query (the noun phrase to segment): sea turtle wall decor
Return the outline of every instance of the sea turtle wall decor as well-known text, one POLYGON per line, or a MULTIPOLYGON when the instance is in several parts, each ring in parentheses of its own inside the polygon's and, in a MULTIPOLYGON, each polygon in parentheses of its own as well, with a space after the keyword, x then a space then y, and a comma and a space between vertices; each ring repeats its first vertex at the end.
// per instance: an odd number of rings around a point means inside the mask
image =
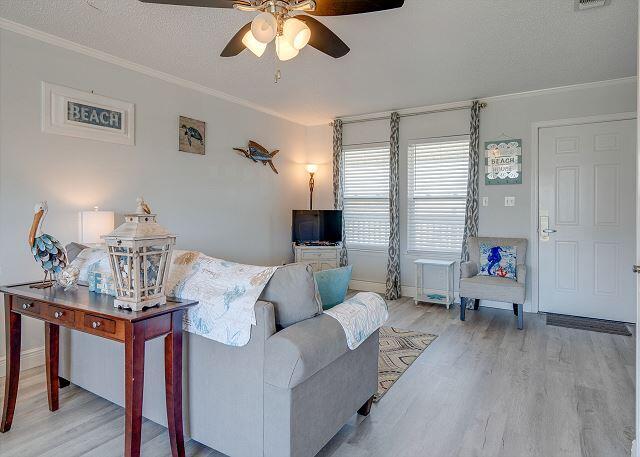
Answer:
POLYGON ((183 116, 180 116, 178 121, 179 149, 182 152, 192 153, 201 155, 205 155, 206 149, 206 123, 202 121, 197 120, 183 116))
POLYGON ((262 163, 264 166, 269 165, 275 174, 279 174, 273 162, 273 158, 280 152, 277 150, 270 152, 264 147, 254 141, 249 141, 248 147, 246 149, 240 148, 234 148, 234 150, 240 153, 248 159, 256 163, 262 163))

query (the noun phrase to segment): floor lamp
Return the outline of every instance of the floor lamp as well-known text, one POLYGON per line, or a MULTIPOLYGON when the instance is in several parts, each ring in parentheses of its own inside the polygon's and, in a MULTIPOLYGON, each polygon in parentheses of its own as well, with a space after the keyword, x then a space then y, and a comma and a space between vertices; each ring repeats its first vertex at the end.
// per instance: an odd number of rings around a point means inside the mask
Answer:
POLYGON ((314 164, 309 164, 305 167, 310 176, 309 183, 310 196, 309 199, 309 209, 313 211, 313 194, 315 183, 314 178, 315 174, 318 170, 318 166, 314 164))

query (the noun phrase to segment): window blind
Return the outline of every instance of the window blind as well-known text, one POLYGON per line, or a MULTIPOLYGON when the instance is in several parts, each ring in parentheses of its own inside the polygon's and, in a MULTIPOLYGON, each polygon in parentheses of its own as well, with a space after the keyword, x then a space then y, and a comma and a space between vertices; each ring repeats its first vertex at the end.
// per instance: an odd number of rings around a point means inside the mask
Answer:
POLYGON ((382 249, 388 246, 390 225, 389 208, 389 197, 390 151, 388 143, 371 145, 348 146, 344 147, 344 220, 348 247, 375 249, 382 249))
POLYGON ((410 251, 457 253, 461 251, 464 232, 468 178, 469 154, 469 136, 422 140, 410 143, 408 162, 408 247, 410 251))

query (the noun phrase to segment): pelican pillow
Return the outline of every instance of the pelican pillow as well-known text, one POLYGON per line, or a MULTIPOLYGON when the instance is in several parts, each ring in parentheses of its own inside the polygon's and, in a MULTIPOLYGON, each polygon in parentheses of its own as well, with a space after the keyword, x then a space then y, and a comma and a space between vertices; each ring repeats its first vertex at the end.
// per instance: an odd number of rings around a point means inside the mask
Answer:
POLYGON ((515 246, 497 246, 485 243, 480 243, 479 247, 480 251, 480 264, 479 275, 490 276, 505 278, 516 280, 516 270, 517 266, 516 259, 516 253, 517 251, 515 246))

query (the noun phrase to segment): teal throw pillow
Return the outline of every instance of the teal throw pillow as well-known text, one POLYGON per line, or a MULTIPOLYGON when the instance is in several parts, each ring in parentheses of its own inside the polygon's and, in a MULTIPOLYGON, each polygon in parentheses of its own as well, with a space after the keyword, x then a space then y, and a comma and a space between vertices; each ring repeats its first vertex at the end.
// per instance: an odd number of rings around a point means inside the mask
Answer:
POLYGON ((326 310, 344 302, 348 289, 352 274, 352 265, 341 268, 321 271, 314 274, 323 307, 326 310))

